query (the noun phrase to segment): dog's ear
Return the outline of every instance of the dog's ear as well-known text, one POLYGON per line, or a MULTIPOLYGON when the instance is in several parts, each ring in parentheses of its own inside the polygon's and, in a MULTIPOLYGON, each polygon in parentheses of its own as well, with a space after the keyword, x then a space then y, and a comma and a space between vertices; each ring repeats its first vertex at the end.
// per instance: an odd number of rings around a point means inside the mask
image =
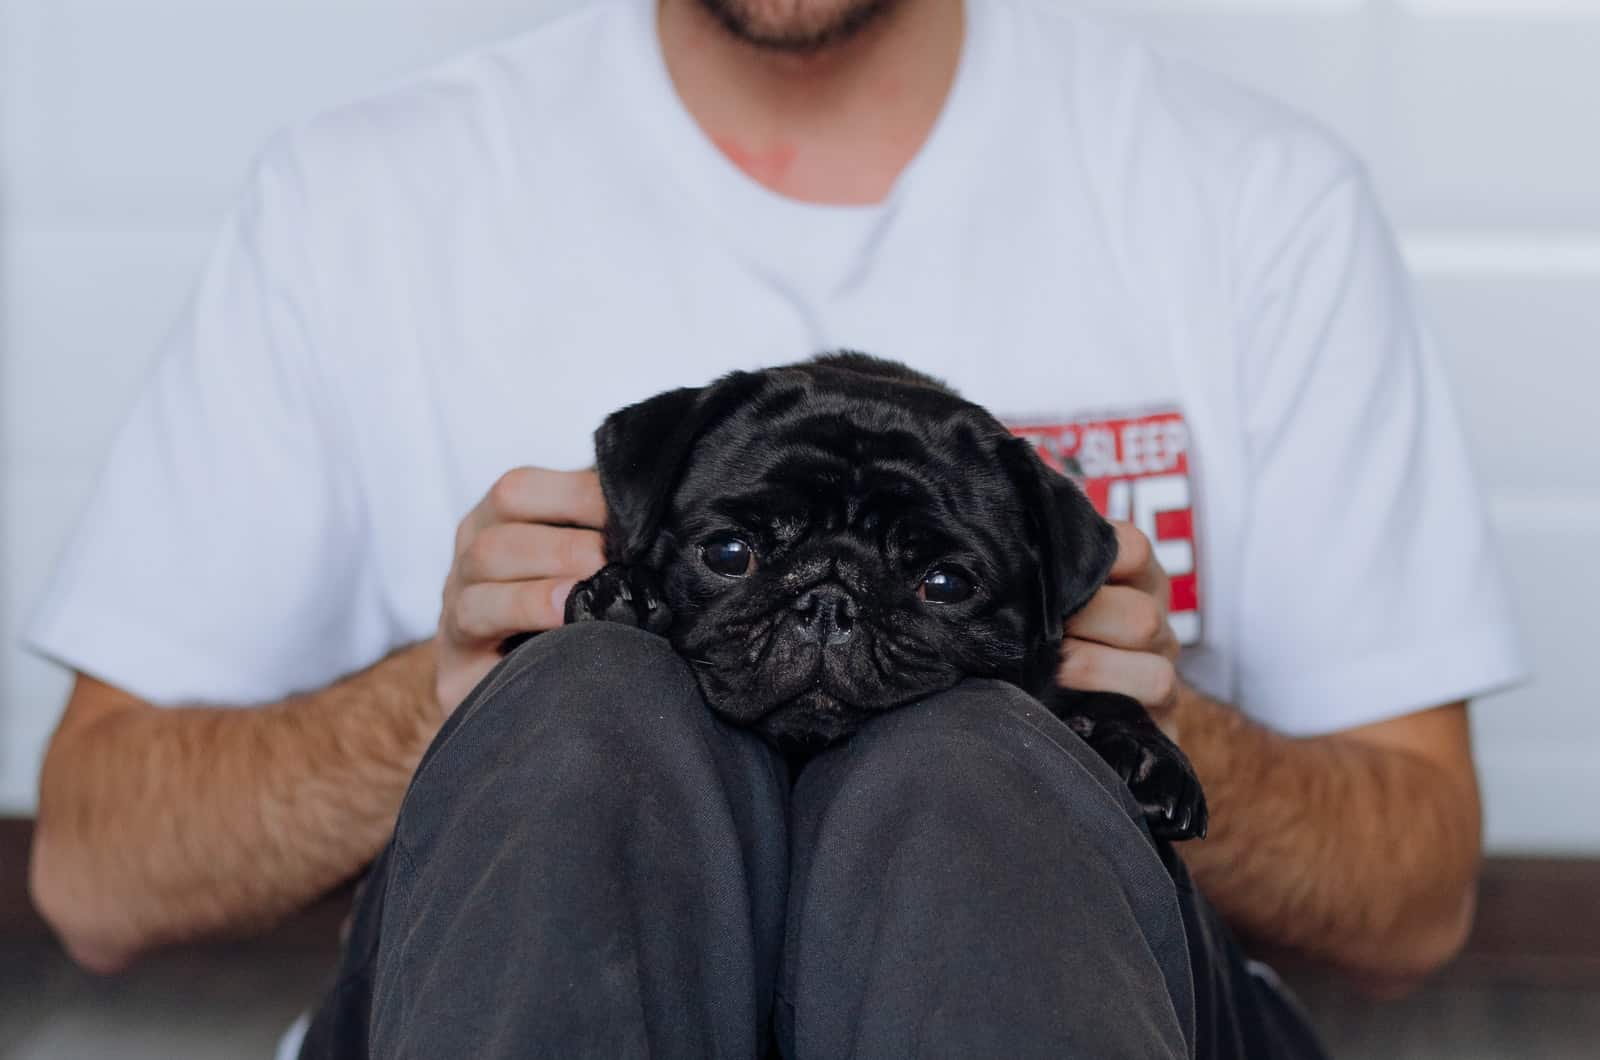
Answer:
POLYGON ((1000 457, 1020 491, 1040 555, 1045 635, 1051 642, 1062 638, 1065 620, 1085 606, 1107 579, 1118 553, 1114 528, 1096 511, 1079 485, 1045 465, 1029 442, 1021 438, 1008 438, 1001 443, 1000 457))
POLYGON ((676 389, 612 413, 595 433, 597 469, 608 513, 605 540, 606 557, 611 562, 636 563, 649 552, 694 442, 739 406, 750 399, 762 382, 756 373, 735 372, 706 387, 676 389))

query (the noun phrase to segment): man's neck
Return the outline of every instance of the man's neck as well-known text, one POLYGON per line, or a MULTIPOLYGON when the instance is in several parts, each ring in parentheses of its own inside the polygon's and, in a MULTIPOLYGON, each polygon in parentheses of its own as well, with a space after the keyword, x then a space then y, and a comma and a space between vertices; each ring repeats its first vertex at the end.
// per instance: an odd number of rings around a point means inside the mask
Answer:
POLYGON ((681 100, 700 127, 725 155, 753 179, 776 193, 801 201, 836 204, 869 204, 881 201, 926 140, 948 96, 958 65, 965 31, 961 0, 902 0, 851 38, 813 54, 787 54, 759 48, 732 35, 696 0, 660 0, 659 30, 666 64, 681 100))

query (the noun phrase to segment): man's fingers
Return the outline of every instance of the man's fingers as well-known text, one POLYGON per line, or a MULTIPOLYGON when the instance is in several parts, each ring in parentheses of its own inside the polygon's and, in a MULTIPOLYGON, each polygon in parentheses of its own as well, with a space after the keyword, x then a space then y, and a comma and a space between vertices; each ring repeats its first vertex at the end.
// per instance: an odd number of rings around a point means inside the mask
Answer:
POLYGON ((1179 646, 1168 622, 1164 600, 1140 589, 1121 585, 1108 585, 1100 590, 1090 602, 1070 620, 1066 631, 1069 637, 1133 651, 1152 652, 1175 659, 1179 646))
POLYGON ((1113 521, 1119 551, 1108 578, 1111 582, 1130 586, 1148 593, 1165 603, 1169 592, 1167 575, 1155 560, 1152 544, 1146 536, 1130 523, 1113 521))
POLYGON ((1177 702, 1178 680, 1174 665, 1162 656, 1141 651, 1128 651, 1088 641, 1069 639, 1064 644, 1064 660, 1058 672, 1058 682, 1068 689, 1120 693, 1136 699, 1154 714, 1165 713, 1177 702))
POLYGON ((457 566, 461 583, 468 585, 484 582, 509 582, 548 578, 588 578, 604 565, 603 540, 600 532, 521 522, 493 524, 479 531, 463 548, 457 566))
POLYGON ((491 488, 485 498, 463 523, 465 539, 476 536, 476 532, 498 523, 523 522, 603 529, 606 516, 604 501, 597 474, 590 470, 572 472, 554 471, 538 468, 517 468, 502 475, 491 488))
POLYGON ((539 579, 519 582, 486 582, 465 586, 456 597, 450 620, 456 639, 463 642, 481 642, 496 641, 517 633, 546 631, 562 626, 566 600, 576 582, 572 579, 539 579))

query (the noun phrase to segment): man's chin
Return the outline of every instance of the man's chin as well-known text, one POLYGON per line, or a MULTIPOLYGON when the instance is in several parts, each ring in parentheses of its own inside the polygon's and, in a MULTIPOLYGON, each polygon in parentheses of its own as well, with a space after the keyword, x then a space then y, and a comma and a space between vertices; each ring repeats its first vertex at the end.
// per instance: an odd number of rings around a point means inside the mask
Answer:
POLYGON ((699 0, 700 4, 708 11, 733 35, 746 43, 771 51, 802 55, 819 52, 853 38, 888 9, 894 0, 729 0, 699 0))

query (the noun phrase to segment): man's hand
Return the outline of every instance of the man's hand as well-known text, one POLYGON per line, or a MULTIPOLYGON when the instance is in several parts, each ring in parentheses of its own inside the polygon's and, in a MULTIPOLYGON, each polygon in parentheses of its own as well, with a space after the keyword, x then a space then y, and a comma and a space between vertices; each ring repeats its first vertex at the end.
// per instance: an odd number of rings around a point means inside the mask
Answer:
POLYGON ((604 563, 601 533, 605 519, 605 507, 598 479, 593 471, 564 472, 522 467, 504 474, 461 523, 456 536, 454 561, 445 585, 437 638, 436 694, 446 718, 499 660, 498 646, 508 636, 560 627, 566 599, 576 582, 592 576, 604 563))
POLYGON ((1129 523, 1115 522, 1119 551, 1106 586, 1068 623, 1058 681, 1063 687, 1084 691, 1119 692, 1140 701, 1171 739, 1177 740, 1175 709, 1180 689, 1176 666, 1180 646, 1168 622, 1169 589, 1167 576, 1156 561, 1149 539, 1129 523))

